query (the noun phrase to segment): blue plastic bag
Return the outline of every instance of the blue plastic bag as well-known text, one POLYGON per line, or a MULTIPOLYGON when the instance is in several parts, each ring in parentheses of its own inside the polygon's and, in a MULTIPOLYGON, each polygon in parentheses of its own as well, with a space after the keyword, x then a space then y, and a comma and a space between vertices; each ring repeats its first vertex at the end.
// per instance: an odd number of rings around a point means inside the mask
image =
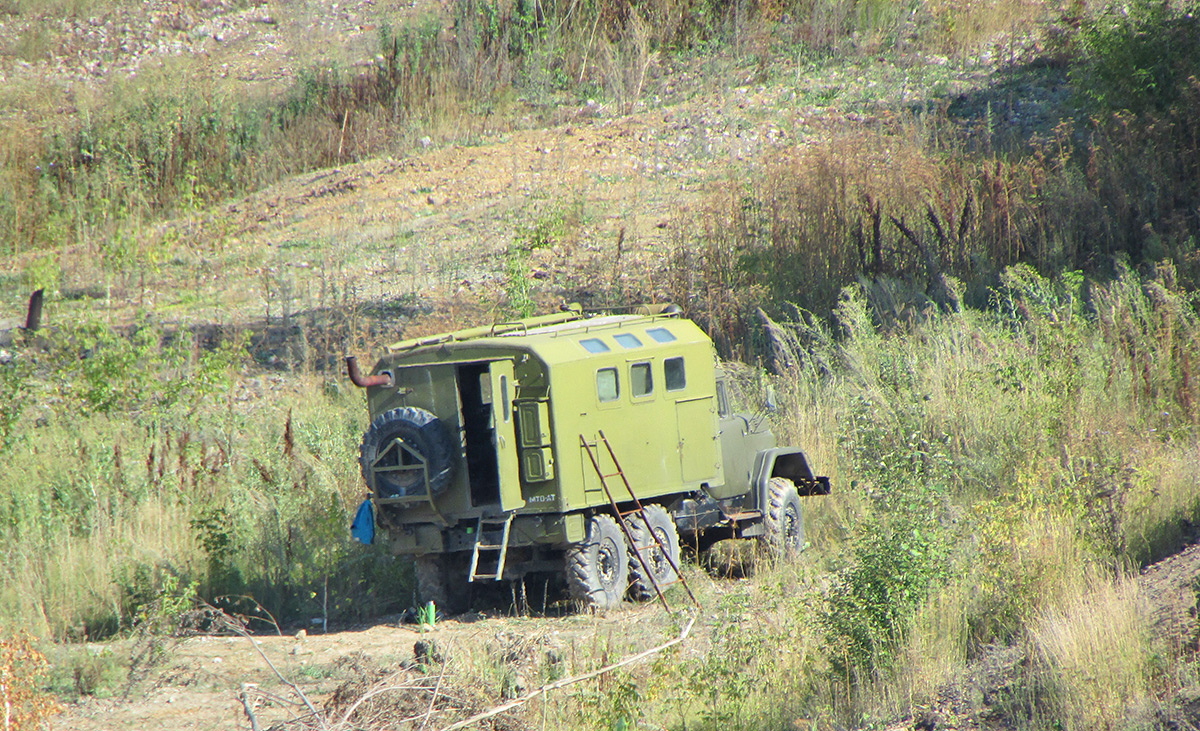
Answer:
POLYGON ((350 530, 353 539, 368 546, 373 543, 375 534, 375 523, 373 505, 369 498, 362 502, 357 511, 350 530))

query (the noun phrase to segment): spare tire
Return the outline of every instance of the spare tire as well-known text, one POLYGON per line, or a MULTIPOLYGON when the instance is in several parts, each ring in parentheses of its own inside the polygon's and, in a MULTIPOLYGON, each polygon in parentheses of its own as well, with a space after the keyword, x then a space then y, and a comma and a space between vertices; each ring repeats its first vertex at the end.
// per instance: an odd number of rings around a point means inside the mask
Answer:
MULTIPOLYGON (((365 483, 383 497, 391 497, 423 494, 421 470, 389 471, 376 472, 371 467, 397 437, 424 459, 428 469, 429 488, 434 495, 445 490, 453 479, 457 459, 451 432, 442 421, 429 411, 415 407, 402 407, 387 411, 373 420, 364 436, 360 453, 360 463, 365 483)), ((399 466, 418 463, 403 450, 393 450, 381 466, 399 466)))

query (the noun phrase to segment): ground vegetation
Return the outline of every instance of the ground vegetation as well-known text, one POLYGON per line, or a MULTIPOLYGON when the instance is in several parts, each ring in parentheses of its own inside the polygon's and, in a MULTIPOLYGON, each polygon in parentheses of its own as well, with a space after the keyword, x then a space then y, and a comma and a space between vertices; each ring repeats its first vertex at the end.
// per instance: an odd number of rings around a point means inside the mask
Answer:
POLYGON ((484 721, 500 728, 1189 728, 1200 723, 1195 541, 1200 349, 1198 314, 1200 39, 1195 3, 745 1, 391 3, 0 0, 0 294, 6 317, 0 362, 0 684, 14 727, 34 728, 65 702, 73 726, 149 718, 164 687, 203 725, 223 713, 293 725, 450 724, 517 698, 529 701, 484 721), (411 606, 413 568, 350 540, 346 525, 364 491, 356 463, 366 406, 336 371, 341 353, 365 355, 389 340, 536 312, 568 299, 596 307, 669 299, 704 325, 736 370, 751 410, 776 400, 773 427, 834 479, 834 495, 806 502, 801 553, 737 557, 739 580, 684 568, 705 609, 694 621, 645 604, 599 618, 571 615, 566 598, 531 606, 525 586, 473 615, 384 630, 411 606), (30 292, 43 290, 43 327, 20 329, 30 292), (616 662, 661 647, 638 664, 616 662))

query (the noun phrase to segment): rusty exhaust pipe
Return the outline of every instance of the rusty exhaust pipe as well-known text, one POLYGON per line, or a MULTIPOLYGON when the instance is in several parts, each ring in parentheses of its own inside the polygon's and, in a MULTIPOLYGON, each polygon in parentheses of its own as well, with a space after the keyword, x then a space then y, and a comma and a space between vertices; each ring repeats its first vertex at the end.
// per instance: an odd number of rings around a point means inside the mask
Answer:
POLYGON ((345 356, 348 378, 356 386, 360 388, 379 387, 379 386, 388 387, 392 385, 393 381, 391 373, 386 372, 370 376, 363 376, 360 371, 355 356, 345 356))

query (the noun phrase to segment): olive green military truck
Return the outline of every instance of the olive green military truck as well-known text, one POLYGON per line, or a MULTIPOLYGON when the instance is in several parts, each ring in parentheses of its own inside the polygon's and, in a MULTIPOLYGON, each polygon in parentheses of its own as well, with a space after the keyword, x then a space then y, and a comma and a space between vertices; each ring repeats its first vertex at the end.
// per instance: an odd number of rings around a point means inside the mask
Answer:
POLYGON ((371 421, 363 439, 360 462, 374 509, 374 527, 395 553, 414 557, 419 601, 433 601, 450 614, 464 609, 471 582, 517 579, 535 571, 564 574, 570 593, 588 607, 610 608, 628 596, 646 600, 677 579, 681 532, 697 545, 728 537, 756 538, 778 553, 798 552, 804 540, 800 497, 829 493, 829 479, 816 476, 799 448, 777 446, 763 419, 731 411, 729 387, 710 338, 675 306, 642 306, 627 314, 585 315, 576 305, 550 315, 395 343, 367 377, 347 358, 350 380, 367 390, 371 421))

